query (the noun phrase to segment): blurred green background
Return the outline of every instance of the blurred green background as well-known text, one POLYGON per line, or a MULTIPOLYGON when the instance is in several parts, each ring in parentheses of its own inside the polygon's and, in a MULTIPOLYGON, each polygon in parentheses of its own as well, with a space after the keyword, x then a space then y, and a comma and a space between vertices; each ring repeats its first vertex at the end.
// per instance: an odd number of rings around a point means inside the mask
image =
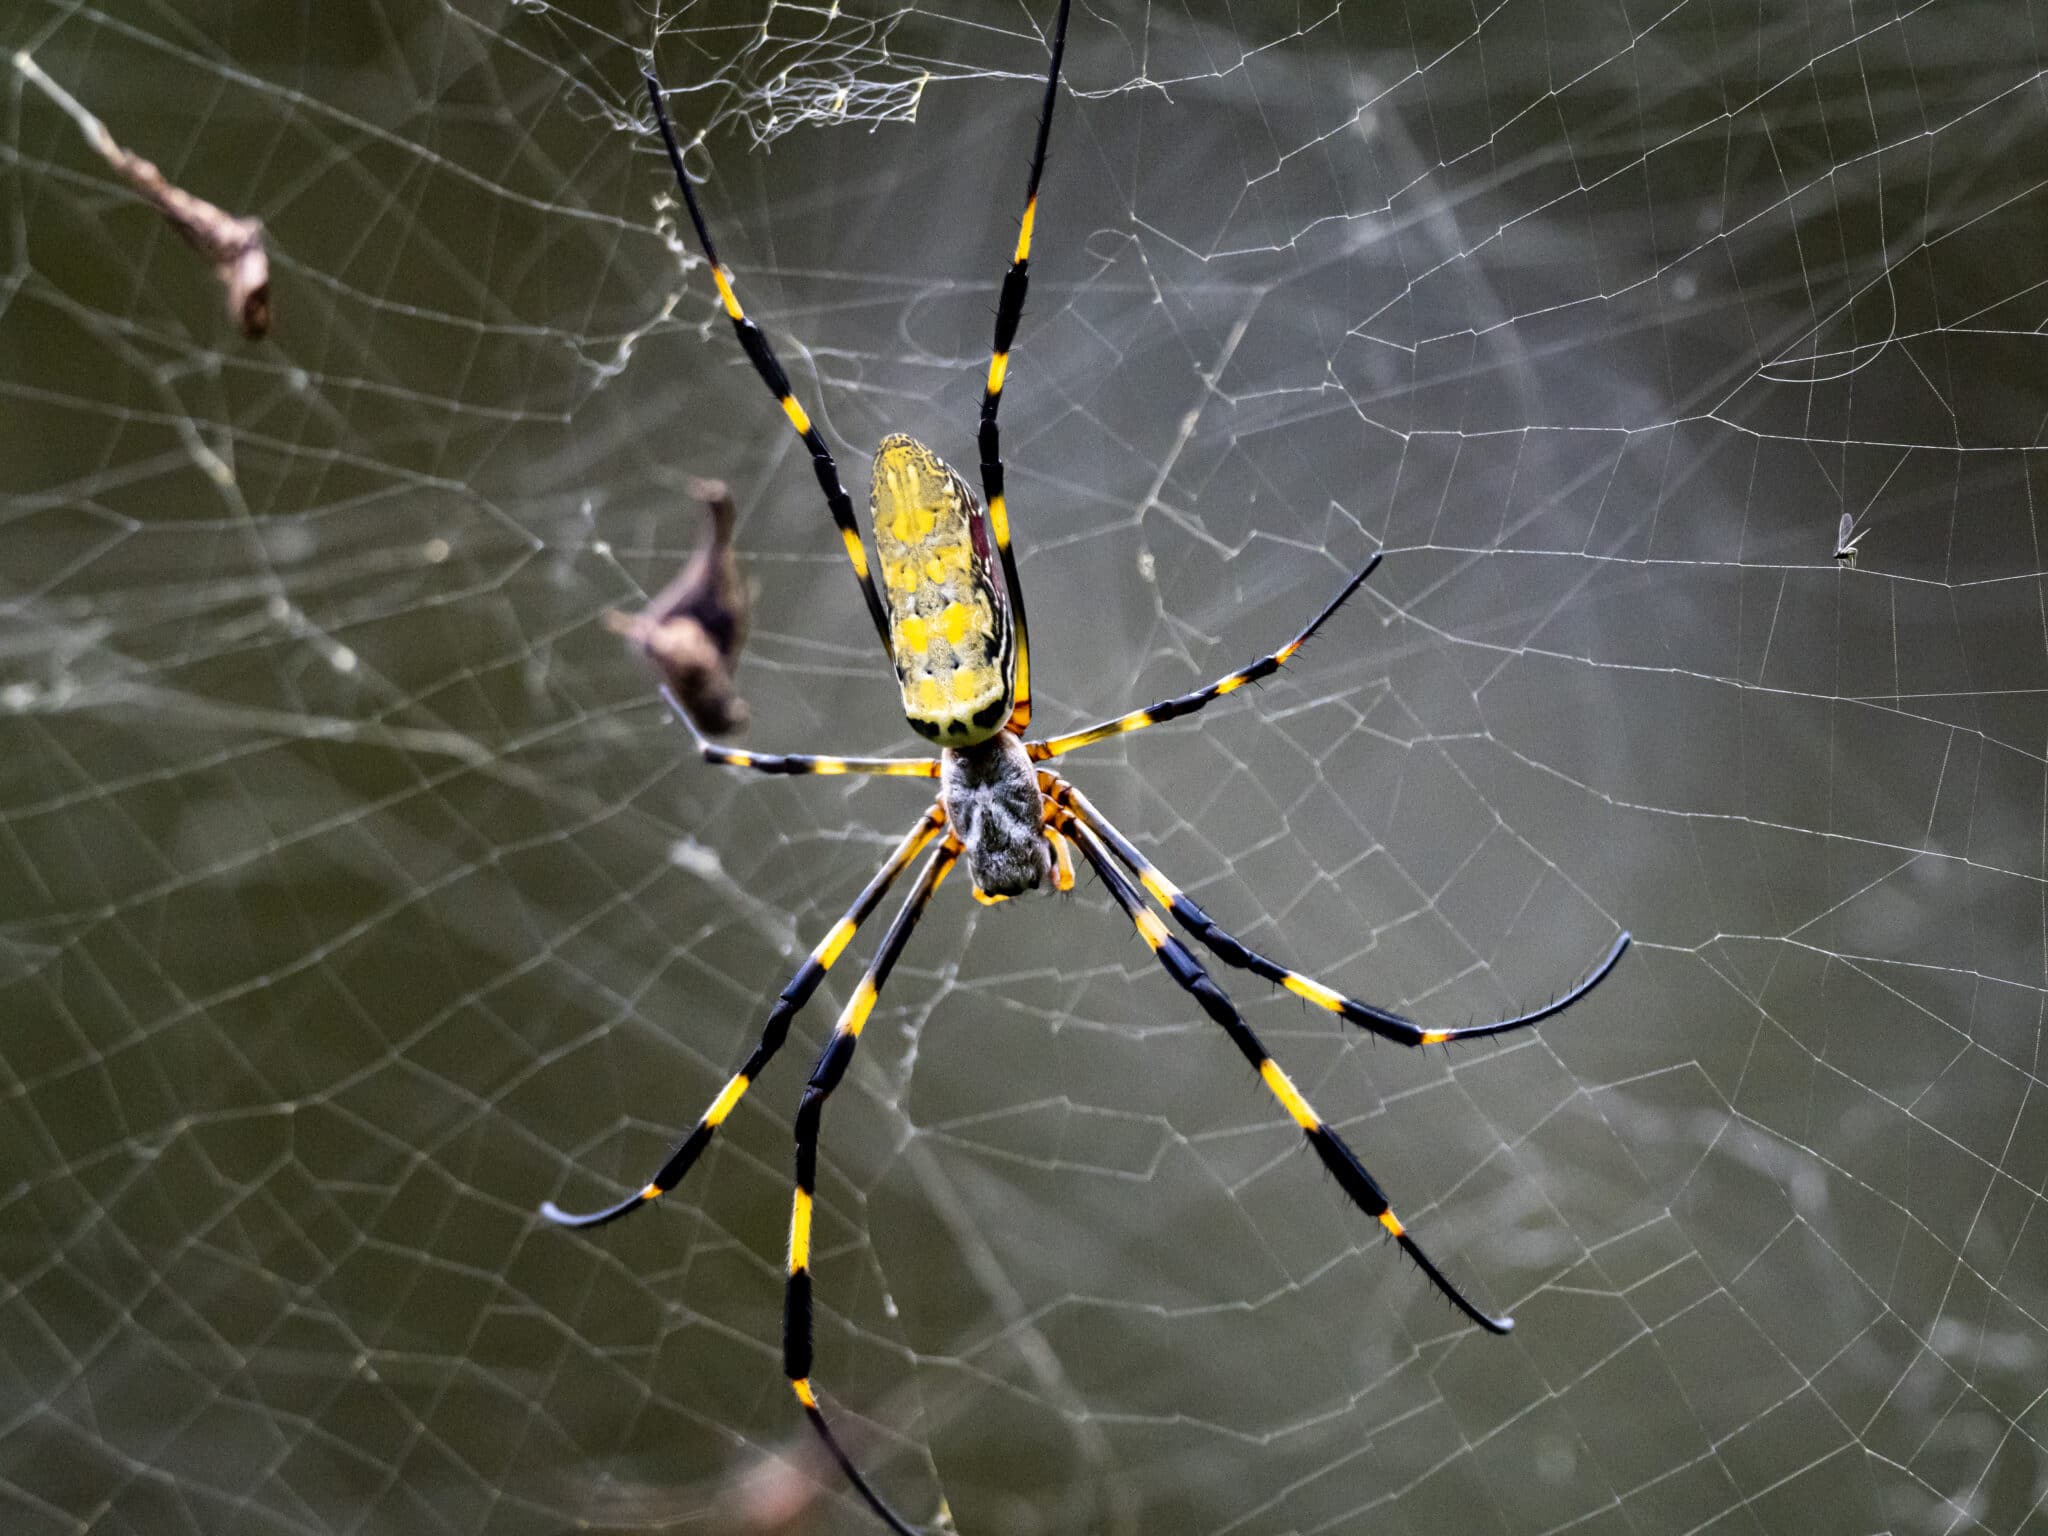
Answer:
MULTIPOLYGON (((1249 5, 1076 6, 1004 432, 1044 728, 1062 729, 1210 679, 1281 642, 1376 548, 1382 571, 1285 676, 1206 715, 1072 758, 1076 780, 1221 921, 1284 961, 1435 1024, 1508 1013, 1571 985, 1624 926, 1638 946, 1601 992, 1534 1033, 1450 1054, 1381 1047, 1249 977, 1219 977, 1444 1267, 1517 1333, 1473 1334, 1335 1190, 1223 1038, 1160 973, 1098 887, 983 911, 950 884, 892 979, 828 1122, 817 1243, 820 1385, 859 1461, 906 1514, 980 1536, 1040 1533, 2048 1532, 2048 1130, 2040 1098, 2048 823, 2048 620, 2040 536, 2048 270, 2048 114, 2038 5, 1249 5), (1845 511, 1863 535, 1855 570, 1832 558, 1845 511)), ((261 345, 233 334, 211 274, 13 68, 0 107, 0 1522, 10 1534, 878 1530, 813 1449, 778 1357, 791 1109, 856 968, 850 956, 687 1185, 632 1223, 580 1236, 541 1223, 541 1200, 587 1208, 638 1184, 752 1045, 771 997, 922 805, 914 783, 748 779, 699 765, 601 615, 660 587, 698 537, 689 475, 730 481, 757 609, 741 680, 761 750, 914 751, 805 461, 680 242, 638 75, 651 47, 725 257, 862 500, 874 442, 907 430, 967 469, 996 292, 1019 210, 1052 0, 926 4, 22 3, 0 16, 0 47, 34 60, 181 186, 269 227, 276 329, 261 345)))

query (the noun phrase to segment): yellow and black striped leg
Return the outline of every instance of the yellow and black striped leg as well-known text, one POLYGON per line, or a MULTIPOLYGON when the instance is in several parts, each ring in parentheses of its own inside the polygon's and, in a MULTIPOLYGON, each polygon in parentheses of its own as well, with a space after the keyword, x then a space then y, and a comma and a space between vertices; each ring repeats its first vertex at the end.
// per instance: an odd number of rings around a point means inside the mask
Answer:
POLYGON ((572 1214, 549 1202, 543 1205, 542 1214, 553 1223, 580 1229, 601 1226, 638 1210, 672 1189, 689 1171, 737 1103, 785 1042, 791 1021, 811 997, 860 925, 875 909, 900 874, 944 827, 944 812, 935 804, 912 828, 838 922, 818 944, 779 995, 756 1048, 721 1091, 693 1129, 677 1145, 652 1178, 633 1196, 608 1208, 588 1214, 572 1214))
POLYGON ((1300 1127, 1308 1143, 1351 1201, 1381 1224, 1446 1298, 1476 1325, 1501 1335, 1512 1329, 1512 1319, 1488 1316, 1458 1290, 1419 1246, 1392 1211, 1384 1192, 1340 1136, 1325 1124, 1274 1060, 1225 994, 1143 900, 1087 823, 1075 816, 1066 829, 1173 980, 1193 996, 1210 1018, 1219 1025, 1257 1072, 1269 1091, 1300 1127))
POLYGON ((998 548, 1016 640, 1014 704, 1008 728, 1021 735, 1032 716, 1028 632, 1021 584, 1010 539, 998 418, 1010 353, 1026 302, 1029 261, 1039 186, 1046 157, 1071 2, 1060 0, 1036 141, 1027 184, 1027 198, 1011 266, 1006 274, 999 302, 992 355, 979 422, 982 484, 992 533, 998 548))
POLYGON ((1138 878, 1143 887, 1189 931, 1225 963, 1276 982, 1290 992, 1398 1044, 1411 1047, 1477 1039, 1529 1027, 1570 1007, 1611 974, 1632 939, 1624 930, 1594 970, 1576 986, 1543 1007, 1504 1020, 1429 1031, 1402 1016, 1346 996, 1316 980, 1280 965, 1251 949, 1219 925, 1169 879, 1069 782, 1047 773, 1052 797, 1092 830, 1138 878))
POLYGON ((1303 647, 1373 573, 1382 558, 1376 553, 1299 634, 1278 650, 1204 688, 1152 704, 1146 708, 1066 734, 1027 744, 1027 750, 1033 761, 1043 761, 1112 736, 1136 731, 1199 711, 1213 701, 1274 674, 1303 647))
POLYGON ((917 1535, 871 1488, 832 1433, 812 1387, 813 1327, 810 1257, 817 1172, 817 1148, 825 1104, 849 1067, 859 1038, 880 991, 931 898, 959 855, 959 846, 949 837, 928 863, 879 943, 873 960, 841 1014, 803 1094, 795 1120, 795 1185, 790 1232, 784 1331, 785 1366, 791 1385, 809 1420, 848 1479, 877 1515, 901 1536, 917 1535))
POLYGON ((708 763, 779 775, 837 775, 854 774, 934 779, 940 776, 940 764, 937 758, 875 758, 804 754, 769 754, 725 747, 705 737, 687 707, 665 682, 660 689, 664 701, 690 731, 698 753, 708 763))
POLYGON ((681 153, 665 108, 663 89, 651 70, 644 75, 660 133, 706 261, 710 264, 719 295, 744 351, 811 455, 815 476, 860 585, 872 621, 886 653, 892 654, 886 613, 869 571, 867 556, 855 518, 853 506, 841 482, 833 455, 802 405, 796 400, 786 375, 761 328, 745 314, 737 298, 728 269, 720 263, 682 161, 681 153))

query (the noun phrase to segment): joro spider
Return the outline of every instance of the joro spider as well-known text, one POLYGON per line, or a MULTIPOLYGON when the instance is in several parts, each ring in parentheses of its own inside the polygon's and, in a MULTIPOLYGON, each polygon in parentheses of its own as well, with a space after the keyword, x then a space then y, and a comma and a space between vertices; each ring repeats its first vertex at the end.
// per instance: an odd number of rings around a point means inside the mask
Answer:
POLYGON ((547 1202, 542 1213, 564 1227, 595 1228, 645 1207, 679 1183, 786 1040, 791 1022, 904 870, 937 842, 839 1017, 809 1080, 795 1118, 795 1188, 789 1237, 784 1336, 785 1371, 807 1417, 857 1493, 900 1536, 916 1533, 868 1484, 833 1434, 814 1390, 811 1243, 819 1136, 825 1104, 844 1077, 879 993, 940 883, 964 859, 978 900, 997 903, 1051 881, 1060 892, 1073 888, 1075 845, 1164 968, 1236 1045, 1350 1200, 1385 1229, 1447 1300, 1481 1329, 1506 1334, 1512 1320, 1486 1315, 1446 1277, 1395 1215, 1378 1182, 1277 1065, 1233 1004, 1141 895, 1139 887, 1225 964, 1254 973, 1380 1037, 1410 1047, 1489 1037, 1528 1027, 1569 1007, 1611 973, 1631 940, 1624 931, 1586 980, 1545 1007, 1496 1022, 1435 1030, 1351 997, 1251 950, 1216 923, 1061 775, 1041 765, 1091 743, 1184 716, 1280 670, 1361 586, 1380 562, 1376 554, 1287 645, 1205 687, 1066 734, 1026 742, 1032 700, 1026 612, 1010 539, 997 417, 1011 348, 1022 314, 1039 187, 1057 91, 1071 0, 1060 0, 1018 242, 1001 293, 979 424, 983 505, 963 479, 924 445, 902 434, 883 439, 874 463, 870 511, 887 600, 878 592, 833 455, 795 395, 763 331, 744 312, 700 212, 655 75, 645 76, 654 115, 695 233, 742 348, 804 443, 878 635, 894 665, 909 726, 941 749, 936 760, 769 754, 725 748, 708 740, 666 684, 662 691, 706 762, 772 774, 866 774, 938 780, 939 794, 777 996, 756 1048, 642 1189, 612 1207, 578 1216, 547 1202))

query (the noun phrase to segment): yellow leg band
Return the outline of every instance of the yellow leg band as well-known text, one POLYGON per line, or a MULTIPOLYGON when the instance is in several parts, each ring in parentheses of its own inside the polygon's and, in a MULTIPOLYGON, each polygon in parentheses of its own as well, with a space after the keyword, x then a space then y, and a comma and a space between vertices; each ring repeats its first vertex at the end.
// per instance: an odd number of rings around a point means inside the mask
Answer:
POLYGON ((1069 843, 1057 828, 1048 824, 1044 830, 1054 856, 1054 888, 1061 893, 1071 892, 1075 883, 1075 871, 1069 843))
POLYGON ((704 1116, 704 1123, 713 1127, 719 1126, 726 1119, 750 1086, 750 1079, 744 1074, 736 1074, 725 1086, 704 1116))
POLYGON ((834 927, 816 949, 813 956, 817 963, 828 968, 835 963, 855 932, 855 925, 852 920, 843 918, 834 927))
POLYGON ((1378 1219, 1381 1225, 1393 1236, 1397 1238, 1404 1234, 1405 1228, 1390 1209, 1381 1214, 1378 1219))
POLYGON ((1270 1057, 1261 1063, 1259 1070, 1262 1080, 1291 1116, 1305 1130, 1316 1130, 1322 1125, 1319 1118, 1280 1067, 1270 1057))
POLYGON ((798 1188, 795 1193, 792 1213, 789 1246, 789 1270, 791 1274, 807 1268, 811 1234, 813 1200, 808 1192, 798 1188))
POLYGON ((730 318, 736 321, 744 318, 743 311, 737 299, 726 270, 721 266, 713 269, 714 280, 723 305, 730 318))
POLYGON ((863 578, 868 574, 868 567, 866 553, 857 531, 849 529, 843 531, 842 537, 850 560, 857 574, 863 578))
POLYGON ((1155 868, 1147 865, 1139 875, 1141 885, 1160 903, 1170 907, 1180 894, 1177 888, 1155 868))
POLYGON ((1283 981, 1283 987, 1308 1001, 1333 1012, 1342 1012, 1343 999, 1341 995, 1324 985, 1309 978, 1290 973, 1283 981))
POLYGON ((838 1032, 849 1034, 857 1037, 861 1032, 876 1001, 877 991, 873 977, 865 974, 861 979, 836 1026, 838 1032))
POLYGON ((805 1408, 813 1410, 817 1409, 817 1400, 807 1379, 798 1379, 791 1382, 794 1393, 805 1408))

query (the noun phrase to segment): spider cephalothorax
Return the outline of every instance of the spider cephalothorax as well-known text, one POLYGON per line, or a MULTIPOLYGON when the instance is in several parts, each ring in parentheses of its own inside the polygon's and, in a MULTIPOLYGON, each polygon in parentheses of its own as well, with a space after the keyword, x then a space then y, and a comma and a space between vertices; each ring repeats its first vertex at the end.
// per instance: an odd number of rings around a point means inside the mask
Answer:
POLYGON ((851 507, 830 450, 797 399, 763 332, 745 313, 714 251, 653 75, 647 80, 656 120, 722 304, 748 357, 805 444, 877 633, 895 668, 910 725, 943 748, 937 760, 760 753, 720 747, 707 740, 670 688, 663 691, 707 762, 771 773, 878 775, 939 781, 939 790, 842 917, 822 937, 771 1006, 757 1047, 644 1187, 613 1206, 580 1216, 546 1204, 548 1218, 572 1227, 596 1227, 642 1208, 680 1182, 787 1038, 791 1022, 894 883, 926 848, 936 845, 840 1013, 799 1104, 784 1324, 785 1372, 804 1411, 855 1489, 899 1536, 914 1533, 861 1476, 831 1431, 812 1385, 812 1224, 823 1107, 844 1076, 880 991, 932 897, 955 863, 965 859, 980 898, 997 901, 1051 881, 1062 892, 1074 884, 1070 845, 1077 847, 1168 975, 1230 1039, 1351 1202, 1397 1242, 1441 1294, 1477 1325, 1499 1334, 1511 1325, 1481 1310, 1441 1272, 1395 1215, 1382 1189, 1341 1136, 1322 1120, 1159 911, 1230 966, 1249 971, 1375 1035, 1409 1047, 1491 1036, 1526 1027, 1571 1005, 1611 972, 1630 940, 1623 932, 1590 976, 1546 1007, 1495 1022, 1431 1031, 1250 950, 1190 899, 1048 762, 1090 743, 1187 715, 1278 671, 1361 586, 1379 561, 1371 557, 1302 631, 1280 649, 1204 687, 1075 731, 1027 743, 1032 703, 1030 650, 1023 598, 1010 541, 997 418, 1013 339, 1025 304, 1029 252, 1071 0, 1061 0, 1019 237, 1001 293, 978 430, 984 503, 935 455, 907 436, 885 438, 876 457, 872 512, 888 603, 876 589, 851 507))
POLYGON ((1037 888, 1053 867, 1053 853, 1045 830, 1049 819, 1034 766, 1021 739, 1005 730, 975 747, 945 749, 940 756, 940 796, 952 838, 959 843, 976 891, 987 897, 1013 897, 1037 888))

